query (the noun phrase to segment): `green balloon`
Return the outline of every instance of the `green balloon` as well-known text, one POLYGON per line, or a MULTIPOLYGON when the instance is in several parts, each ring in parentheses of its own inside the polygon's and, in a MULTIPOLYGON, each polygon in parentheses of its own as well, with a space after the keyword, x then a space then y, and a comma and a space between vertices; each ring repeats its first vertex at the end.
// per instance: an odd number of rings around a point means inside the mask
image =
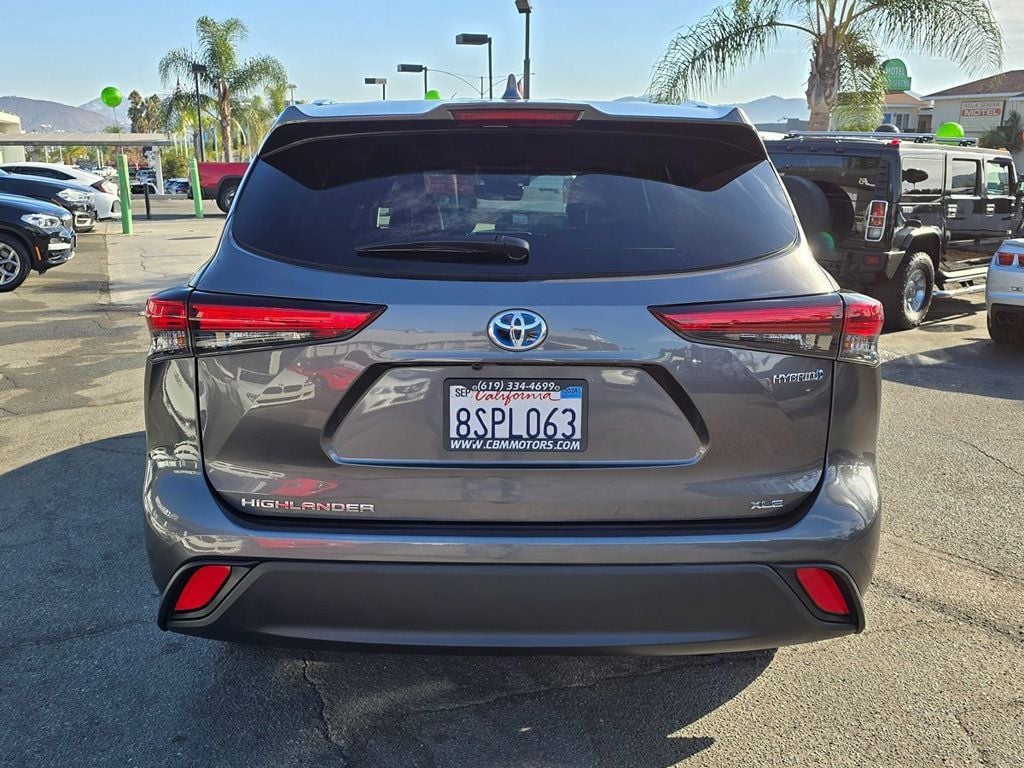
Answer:
POLYGON ((427 91, 425 95, 425 100, 441 100, 442 98, 441 93, 437 90, 432 89, 427 91))
POLYGON ((107 86, 101 92, 101 100, 107 107, 115 108, 122 103, 122 95, 118 88, 111 86, 107 86))
POLYGON ((937 128, 936 135, 937 138, 953 139, 962 139, 965 135, 964 129, 959 123, 950 121, 942 124, 937 128))

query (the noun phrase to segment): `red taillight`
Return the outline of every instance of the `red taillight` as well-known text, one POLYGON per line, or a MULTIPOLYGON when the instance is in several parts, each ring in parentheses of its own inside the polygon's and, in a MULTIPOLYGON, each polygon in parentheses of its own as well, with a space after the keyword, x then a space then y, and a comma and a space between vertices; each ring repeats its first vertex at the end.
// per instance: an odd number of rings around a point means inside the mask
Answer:
POLYGON ((147 323, 151 331, 184 329, 187 327, 185 302, 181 300, 164 300, 152 296, 147 302, 145 312, 147 323))
POLYGON ((560 109, 533 109, 527 108, 505 109, 452 109, 451 113, 454 120, 463 124, 500 126, 512 124, 559 125, 571 125, 581 118, 582 112, 578 110, 560 109))
POLYGON ((352 305, 325 305, 315 308, 306 303, 269 302, 263 300, 244 303, 226 303, 205 298, 194 298, 189 307, 189 323, 193 348, 200 352, 320 340, 347 338, 355 334, 380 314, 383 308, 352 305))
POLYGON ((191 327, 203 331, 286 331, 307 333, 313 338, 329 338, 361 328, 374 313, 366 311, 343 311, 199 304, 193 304, 190 308, 191 327))
POLYGON ((1017 261, 1018 266, 1024 268, 1024 253, 1018 254, 1017 261))
POLYGON ((189 348, 187 325, 186 305, 184 299, 172 298, 162 299, 159 294, 148 299, 144 314, 151 336, 150 354, 162 354, 187 352, 189 348))
POLYGON ((884 233, 888 207, 888 202, 881 200, 873 200, 870 204, 865 229, 865 239, 868 241, 878 241, 882 239, 884 233))
POLYGON ((774 351, 821 356, 834 356, 838 348, 843 318, 843 303, 837 294, 803 299, 771 300, 718 305, 652 309, 653 313, 670 328, 681 335, 698 341, 747 347, 766 348, 774 351))
POLYGON ((878 342, 884 323, 884 315, 881 303, 872 298, 858 294, 843 294, 844 304, 844 319, 842 339, 838 357, 844 360, 872 365, 877 365, 880 359, 878 342))
POLYGON ((224 585, 230 575, 231 569, 228 565, 203 565, 191 572, 174 605, 174 612, 185 612, 198 610, 209 604, 224 585))
POLYGON ((683 306, 651 309, 652 313, 679 335, 698 341, 794 354, 837 358, 876 365, 878 359, 877 344, 882 325, 882 311, 880 302, 858 294, 829 295, 794 299, 777 299, 706 306, 683 306))
MULTIPOLYGON (((997 263, 1001 266, 1012 266, 1014 259, 1014 254, 1010 252, 998 251, 995 257, 997 263)), ((1024 254, 1021 253, 1022 265, 1024 265, 1024 254)))
POLYGON ((827 570, 815 567, 796 568, 796 576, 801 586, 817 608, 826 613, 838 615, 850 615, 851 611, 845 597, 834 576, 827 570))
POLYGON ((366 326, 383 311, 385 307, 257 298, 228 300, 222 297, 195 292, 187 302, 176 292, 172 295, 158 294, 147 301, 146 316, 152 338, 151 353, 204 352, 312 341, 348 338, 366 326))

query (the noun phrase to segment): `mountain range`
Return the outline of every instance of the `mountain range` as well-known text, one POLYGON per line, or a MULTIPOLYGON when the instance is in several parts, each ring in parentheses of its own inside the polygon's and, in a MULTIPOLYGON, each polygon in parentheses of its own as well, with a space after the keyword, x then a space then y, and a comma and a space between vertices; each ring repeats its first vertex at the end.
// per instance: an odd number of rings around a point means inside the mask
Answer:
POLYGON ((11 113, 20 117, 23 130, 28 132, 49 131, 78 132, 99 132, 113 123, 113 117, 108 107, 106 115, 52 101, 13 96, 0 96, 0 111, 11 113))
MULTIPOLYGON (((775 95, 771 95, 747 102, 737 103, 714 104, 710 106, 738 107, 743 109, 752 123, 784 123, 787 118, 797 118, 805 121, 809 116, 809 110, 804 98, 786 98, 775 95)), ((647 97, 639 96, 618 98, 617 101, 646 101, 647 97)))
MULTIPOLYGON (((99 96, 89 101, 79 105, 78 108, 84 110, 103 116, 107 121, 108 125, 112 125, 114 121, 114 114, 109 107, 105 105, 99 96)), ((117 119, 117 124, 124 130, 129 130, 130 126, 130 122, 127 117, 127 102, 123 101, 116 111, 117 119)))
MULTIPOLYGON (((23 131, 99 132, 114 123, 112 111, 97 98, 76 107, 52 101, 13 96, 1 96, 0 101, 0 111, 16 114, 20 117, 23 131)), ((809 114, 805 100, 801 98, 788 98, 772 95, 742 103, 717 105, 742 107, 753 123, 774 123, 785 122, 785 118, 795 118, 806 119, 809 114)), ((128 129, 126 106, 123 102, 117 109, 118 124, 124 129, 128 129)), ((645 97, 632 96, 617 99, 621 101, 643 101, 645 97)))

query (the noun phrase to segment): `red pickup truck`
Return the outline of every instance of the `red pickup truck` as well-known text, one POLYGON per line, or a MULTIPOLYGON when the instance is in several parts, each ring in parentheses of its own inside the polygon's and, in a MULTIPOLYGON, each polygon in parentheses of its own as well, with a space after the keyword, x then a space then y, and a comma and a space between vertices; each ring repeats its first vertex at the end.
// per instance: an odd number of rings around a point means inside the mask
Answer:
POLYGON ((221 210, 226 213, 229 209, 239 184, 249 165, 247 162, 198 162, 199 181, 203 199, 214 199, 221 210))

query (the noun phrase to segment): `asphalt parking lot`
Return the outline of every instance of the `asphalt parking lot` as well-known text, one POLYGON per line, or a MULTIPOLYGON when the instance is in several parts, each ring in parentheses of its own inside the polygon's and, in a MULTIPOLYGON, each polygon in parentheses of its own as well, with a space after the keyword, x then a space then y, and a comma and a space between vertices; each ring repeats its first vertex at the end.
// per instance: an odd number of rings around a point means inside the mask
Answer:
POLYGON ((1024 351, 997 349, 987 338, 981 296, 938 303, 932 320, 918 330, 884 336, 884 402, 880 451, 886 519, 878 572, 867 600, 868 630, 859 636, 772 652, 680 658, 408 655, 306 652, 232 646, 160 632, 154 623, 158 595, 145 563, 140 502, 144 449, 141 395, 146 337, 137 298, 190 268, 212 247, 221 218, 136 222, 139 246, 133 251, 113 231, 82 236, 77 259, 0 297, 0 720, 4 764, 22 766, 595 766, 1015 766, 1024 759, 1024 450, 1024 351))

